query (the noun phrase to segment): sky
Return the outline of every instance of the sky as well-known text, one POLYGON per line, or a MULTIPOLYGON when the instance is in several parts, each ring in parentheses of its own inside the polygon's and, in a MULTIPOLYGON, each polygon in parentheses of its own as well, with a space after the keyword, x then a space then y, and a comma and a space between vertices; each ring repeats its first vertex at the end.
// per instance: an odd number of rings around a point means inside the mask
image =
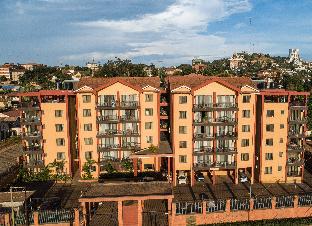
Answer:
POLYGON ((131 60, 136 63, 154 64, 158 66, 168 66, 191 62, 192 58, 201 58, 208 61, 230 56, 235 52, 259 52, 273 55, 288 56, 288 48, 299 48, 301 57, 306 60, 312 60, 312 0, 306 0, 0 0, 0 63, 10 62, 21 63, 34 62, 52 65, 85 65, 86 62, 94 60, 103 63, 115 57, 131 60))

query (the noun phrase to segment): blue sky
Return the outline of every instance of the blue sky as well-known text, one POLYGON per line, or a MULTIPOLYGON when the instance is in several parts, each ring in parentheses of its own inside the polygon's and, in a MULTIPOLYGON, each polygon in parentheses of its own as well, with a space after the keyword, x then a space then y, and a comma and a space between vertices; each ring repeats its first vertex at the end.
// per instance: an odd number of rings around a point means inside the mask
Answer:
POLYGON ((183 63, 190 63, 192 58, 199 57, 207 60, 211 60, 230 56, 234 52, 244 51, 270 53, 268 54, 287 56, 289 48, 299 48, 303 59, 312 60, 312 0, 306 0, 0 0, 0 63, 9 62, 37 62, 50 65, 71 64, 83 65, 94 57, 96 61, 104 62, 115 57, 127 58, 135 62, 152 63, 159 65, 177 65, 183 63))

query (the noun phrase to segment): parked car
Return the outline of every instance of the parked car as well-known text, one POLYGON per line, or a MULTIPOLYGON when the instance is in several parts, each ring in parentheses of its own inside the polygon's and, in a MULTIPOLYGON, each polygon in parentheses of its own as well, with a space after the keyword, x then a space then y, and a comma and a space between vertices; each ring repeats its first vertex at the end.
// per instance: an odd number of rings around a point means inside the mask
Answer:
POLYGON ((200 182, 204 182, 205 180, 203 173, 198 172, 198 174, 197 172, 195 176, 197 181, 200 182))
POLYGON ((243 183, 248 182, 248 178, 246 174, 242 172, 240 173, 239 174, 239 179, 241 183, 243 183))
POLYGON ((178 177, 178 184, 187 184, 187 178, 184 176, 182 175, 178 177))

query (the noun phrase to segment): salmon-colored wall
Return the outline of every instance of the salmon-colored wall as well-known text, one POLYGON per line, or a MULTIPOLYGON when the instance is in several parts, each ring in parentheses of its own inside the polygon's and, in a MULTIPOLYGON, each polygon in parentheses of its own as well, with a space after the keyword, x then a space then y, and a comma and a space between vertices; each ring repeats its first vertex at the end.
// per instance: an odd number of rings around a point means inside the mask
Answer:
POLYGON ((43 132, 43 138, 44 142, 43 144, 45 156, 45 166, 57 159, 57 152, 65 152, 65 166, 64 171, 68 174, 70 170, 69 166, 70 162, 68 151, 69 152, 68 126, 67 122, 68 118, 67 117, 68 113, 67 110, 66 103, 41 103, 41 110, 43 111, 42 116, 42 125, 44 125, 42 130, 43 132), (64 146, 57 146, 56 141, 57 138, 62 138, 66 141, 64 146), (63 124, 64 128, 63 132, 56 132, 55 124, 63 124), (55 110, 62 110, 63 112, 62 117, 55 117, 55 110))

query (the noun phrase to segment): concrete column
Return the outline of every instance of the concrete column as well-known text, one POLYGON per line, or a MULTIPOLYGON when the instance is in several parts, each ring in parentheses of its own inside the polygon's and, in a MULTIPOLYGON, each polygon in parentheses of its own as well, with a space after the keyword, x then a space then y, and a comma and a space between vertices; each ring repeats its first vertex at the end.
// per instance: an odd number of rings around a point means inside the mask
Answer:
POLYGON ((294 208, 298 208, 298 202, 299 198, 298 195, 295 195, 294 198, 294 208))
POLYGON ((254 199, 252 197, 250 200, 250 210, 251 212, 254 208, 254 199))
POLYGON ((172 202, 172 210, 171 214, 172 212, 171 217, 171 223, 169 220, 169 225, 174 226, 175 225, 175 221, 176 209, 176 203, 174 202, 172 202))
POLYGON ((137 158, 135 158, 134 157, 133 162, 134 176, 137 177, 138 173, 137 160, 137 158))
POLYGON ((230 211, 231 199, 227 199, 226 202, 226 206, 225 211, 226 213, 230 213, 231 209, 230 211))
POLYGON ((202 202, 203 208, 202 207, 203 213, 203 215, 206 216, 206 215, 207 207, 206 209, 207 205, 206 206, 207 202, 205 201, 202 202))
POLYGON ((118 201, 118 224, 119 226, 123 226, 123 214, 122 201, 118 201))
POLYGON ((86 203, 84 202, 82 203, 82 207, 83 217, 84 225, 86 225, 87 221, 87 212, 86 203))
POLYGON ((142 226, 142 220, 143 222, 142 213, 142 200, 138 200, 138 226, 142 226))
POLYGON ((169 156, 167 159, 167 167, 168 177, 168 181, 170 179, 171 165, 171 159, 169 156))
POLYGON ((36 210, 33 214, 34 226, 39 226, 39 214, 36 210))
POLYGON ((190 174, 191 181, 191 185, 192 187, 195 183, 195 179, 194 175, 195 177, 194 172, 192 168, 190 172, 191 176, 190 174))
POLYGON ((74 221, 74 226, 80 226, 79 211, 79 210, 75 208, 74 211, 74 218, 75 216, 74 221))
POLYGON ((276 197, 272 197, 272 209, 276 209, 276 197))

